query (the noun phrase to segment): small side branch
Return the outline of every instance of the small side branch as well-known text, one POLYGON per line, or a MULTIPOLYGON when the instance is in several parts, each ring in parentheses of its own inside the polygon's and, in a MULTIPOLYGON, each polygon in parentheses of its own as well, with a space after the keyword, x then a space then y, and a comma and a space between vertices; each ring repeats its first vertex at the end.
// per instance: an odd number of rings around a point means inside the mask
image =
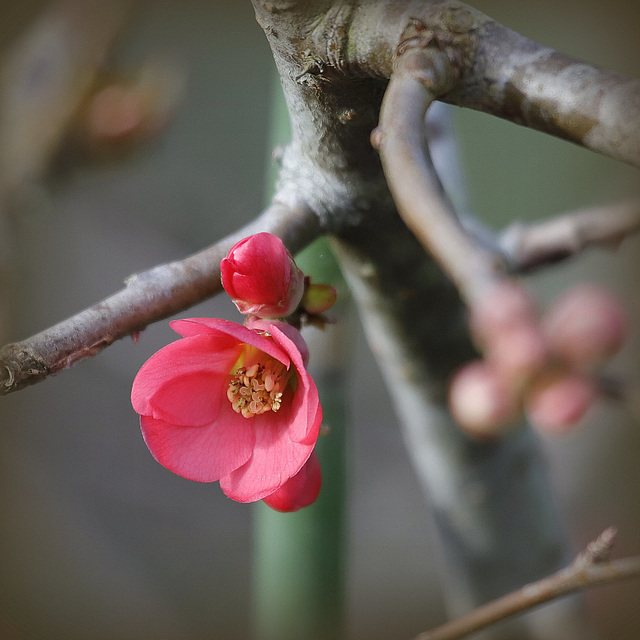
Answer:
POLYGON ((617 247, 627 236, 640 231, 640 198, 613 205, 585 209, 552 218, 544 221, 526 225, 518 223, 511 225, 500 236, 499 243, 513 271, 526 272, 576 255, 590 246, 617 247))
POLYGON ((525 586, 521 589, 480 607, 468 614, 430 631, 419 634, 412 640, 458 640, 516 614, 524 612, 557 598, 590 587, 640 576, 640 556, 616 560, 608 560, 615 538, 615 529, 609 528, 587 546, 568 567, 548 577, 525 586))
POLYGON ((294 254, 320 234, 319 223, 314 213, 307 206, 290 207, 276 201, 253 222, 208 248, 183 260, 161 265, 129 278, 126 287, 108 298, 54 326, 21 342, 7 345, 0 350, 0 395, 4 395, 39 381, 96 354, 120 338, 137 333, 150 324, 179 312, 221 291, 219 264, 229 248, 241 238, 264 230, 280 236, 294 254))
POLYGON ((505 268, 500 255, 481 246, 463 227, 446 196, 438 179, 428 151, 424 125, 426 112, 434 100, 451 86, 456 73, 448 55, 436 47, 410 49, 399 56, 382 104, 379 126, 372 135, 372 143, 378 148, 389 186, 401 217, 422 244, 432 255, 455 284, 465 300, 470 303, 504 272, 505 268))

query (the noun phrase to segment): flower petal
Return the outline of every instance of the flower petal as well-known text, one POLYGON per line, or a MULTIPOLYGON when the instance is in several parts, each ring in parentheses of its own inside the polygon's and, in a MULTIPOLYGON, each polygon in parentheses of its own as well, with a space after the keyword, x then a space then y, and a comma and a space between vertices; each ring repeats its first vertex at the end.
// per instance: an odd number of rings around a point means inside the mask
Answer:
MULTIPOLYGON (((313 380, 305 368, 302 356, 295 343, 276 325, 272 325, 270 331, 277 344, 288 353, 295 369, 297 377, 297 387, 293 398, 289 429, 289 436, 292 441, 304 444, 314 444, 317 439, 322 416, 322 412, 319 400, 317 388, 313 380)), ((292 331, 297 331, 291 327, 292 331)))
MULTIPOLYGON (((274 327, 278 329, 293 342, 295 346, 300 353, 305 367, 309 360, 309 351, 306 343, 299 330, 287 323, 279 320, 273 319, 270 320, 256 317, 252 317, 245 321, 245 326, 254 331, 262 331, 273 335, 272 327, 274 327)), ((283 349, 288 352, 287 349, 283 349)))
POLYGON ((216 336, 201 335, 181 339, 169 344, 154 354, 142 367, 135 378, 132 389, 132 404, 135 411, 142 415, 152 416, 173 424, 199 426, 212 422, 219 412, 222 399, 226 397, 229 371, 239 356, 241 345, 236 342, 223 341, 224 350, 218 350, 222 343, 216 336))
POLYGON ((259 500, 274 492, 299 471, 308 458, 315 444, 302 444, 291 441, 288 432, 291 422, 292 403, 285 397, 280 410, 276 413, 263 414, 251 419, 255 427, 256 438, 252 457, 244 465, 228 475, 220 479, 220 486, 227 496, 239 502, 250 502, 259 500))
POLYGON ((276 511, 285 512, 293 512, 310 505, 317 499, 321 488, 322 480, 320 464, 315 449, 309 458, 298 473, 287 481, 273 493, 263 498, 263 502, 276 511))
MULTIPOLYGON (((215 318, 191 318, 169 322, 170 326, 177 332, 185 337, 205 334, 222 337, 226 336, 232 338, 236 341, 254 346, 283 363, 288 368, 290 364, 290 358, 279 346, 256 331, 234 322, 215 318)), ((268 322, 266 326, 261 328, 262 331, 268 331, 268 322)))
POLYGON ((224 418, 204 427, 188 427, 173 424, 148 416, 141 416, 141 427, 144 440, 155 459, 169 470, 187 479, 203 482, 213 482, 227 475, 243 465, 250 459, 254 447, 255 437, 251 422, 234 413, 230 406, 224 418))

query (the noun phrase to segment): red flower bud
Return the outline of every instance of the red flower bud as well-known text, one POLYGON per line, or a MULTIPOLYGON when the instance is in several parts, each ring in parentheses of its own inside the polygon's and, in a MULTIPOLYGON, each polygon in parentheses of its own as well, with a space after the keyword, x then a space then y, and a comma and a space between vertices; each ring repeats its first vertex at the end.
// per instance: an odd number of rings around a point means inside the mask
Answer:
POLYGON ((223 286, 240 312, 270 318, 287 316, 294 312, 301 301, 304 291, 304 274, 297 266, 293 257, 278 237, 268 233, 259 233, 241 240, 231 248, 226 258, 221 261, 221 274, 223 286))

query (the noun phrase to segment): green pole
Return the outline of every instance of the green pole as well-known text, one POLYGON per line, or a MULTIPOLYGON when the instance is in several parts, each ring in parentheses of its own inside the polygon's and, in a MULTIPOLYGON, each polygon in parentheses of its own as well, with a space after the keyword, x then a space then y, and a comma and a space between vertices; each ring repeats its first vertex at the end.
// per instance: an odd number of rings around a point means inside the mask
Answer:
POLYGON ((255 511, 255 554, 254 567, 256 640, 337 640, 343 635, 344 585, 344 421, 344 390, 334 388, 334 382, 319 386, 326 421, 332 431, 317 444, 323 475, 322 491, 316 503, 295 513, 279 514, 260 502, 255 511))
MULTIPOLYGON (((345 477, 347 363, 345 361, 346 345, 340 344, 338 349, 332 342, 348 343, 342 337, 349 331, 345 303, 348 296, 337 265, 325 239, 319 239, 296 258, 300 267, 318 283, 330 283, 338 289, 339 303, 328 312, 339 321, 325 330, 311 329, 306 336, 311 352, 309 369, 318 387, 324 415, 323 423, 329 430, 327 435, 321 437, 316 448, 322 469, 323 481, 320 496, 314 504, 294 513, 278 513, 261 503, 256 504, 254 515, 254 634, 256 640, 338 640, 344 635, 345 477)), ((287 140, 288 117, 282 96, 280 90, 273 109, 272 145, 287 140)))

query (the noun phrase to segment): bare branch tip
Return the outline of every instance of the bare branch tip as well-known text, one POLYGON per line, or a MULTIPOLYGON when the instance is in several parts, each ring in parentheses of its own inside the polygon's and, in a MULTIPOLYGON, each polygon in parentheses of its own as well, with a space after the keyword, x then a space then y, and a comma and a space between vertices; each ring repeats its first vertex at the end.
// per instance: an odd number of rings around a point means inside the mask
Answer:
POLYGON ((576 564, 582 566, 588 566, 607 562, 611 559, 611 554, 617 538, 617 527, 611 526, 606 529, 596 538, 590 542, 582 552, 576 557, 576 564))

